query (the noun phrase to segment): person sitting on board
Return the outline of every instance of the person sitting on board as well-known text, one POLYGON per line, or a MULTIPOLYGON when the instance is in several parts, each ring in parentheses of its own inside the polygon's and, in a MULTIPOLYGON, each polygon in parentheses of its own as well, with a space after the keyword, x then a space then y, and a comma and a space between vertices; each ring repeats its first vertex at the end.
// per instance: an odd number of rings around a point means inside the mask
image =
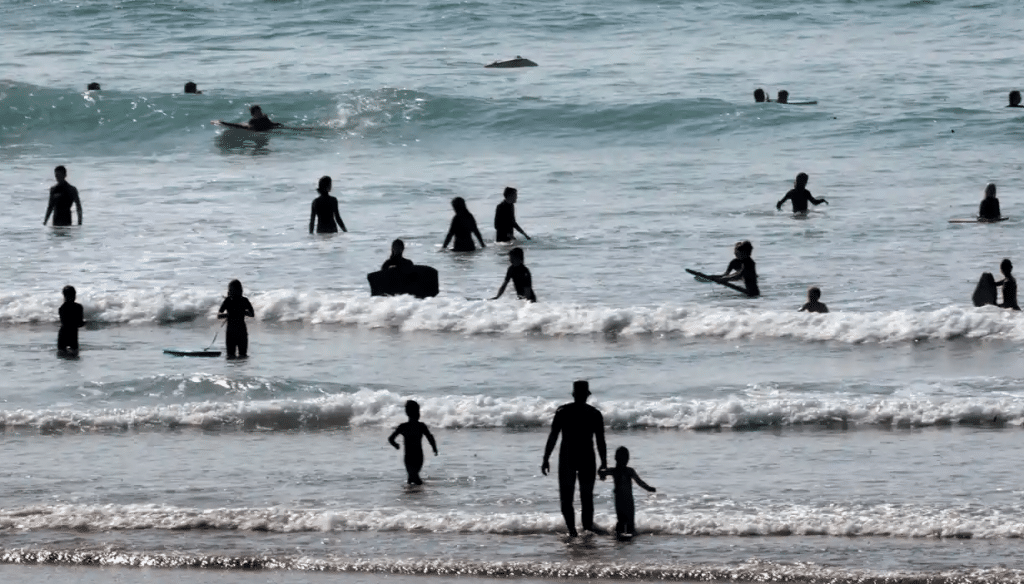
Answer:
POLYGON ((1000 269, 1003 275, 1004 279, 994 284, 1003 288, 1003 302, 997 306, 1020 311, 1017 299, 1017 284, 1015 279, 1012 274, 1013 265, 1009 259, 1004 259, 1000 265, 1000 269))
POLYGON ((254 317, 254 310, 249 300, 243 296, 243 288, 241 282, 236 279, 229 282, 228 294, 219 309, 218 318, 227 318, 226 343, 227 359, 247 358, 248 337, 245 317, 254 317))
POLYGON ((401 449, 396 439, 400 434, 403 438, 405 449, 404 461, 407 472, 407 484, 412 485, 422 485, 423 481, 419 476, 424 460, 422 441, 424 437, 428 440, 436 457, 438 453, 438 449, 434 438, 426 425, 420 421, 420 407, 417 401, 408 400, 405 405, 405 410, 408 417, 408 421, 399 425, 388 438, 388 442, 396 449, 401 449))
POLYGON ((251 119, 246 123, 242 125, 246 126, 249 130, 256 131, 267 131, 277 127, 281 127, 282 124, 271 121, 269 117, 264 113, 259 105, 252 105, 250 108, 251 119))
POLYGON ((744 240, 735 244, 734 249, 735 258, 729 264, 725 273, 719 276, 715 276, 712 278, 721 281, 730 281, 742 279, 744 283, 744 291, 750 296, 759 296, 760 294, 757 282, 756 266, 754 261, 751 257, 753 247, 750 241, 744 240))
POLYGON ((808 301, 798 310, 802 312, 823 313, 828 313, 829 311, 826 305, 820 301, 821 291, 817 286, 811 286, 807 292, 808 301))
POLYGON ((44 218, 44 226, 53 213, 53 226, 72 226, 71 205, 75 206, 78 219, 78 225, 82 225, 82 209, 77 188, 66 181, 67 171, 63 165, 55 167, 54 172, 57 184, 51 187, 48 206, 44 218))
POLYGON ((515 216, 515 208, 514 206, 517 201, 518 193, 517 189, 510 187, 505 187, 503 194, 504 200, 497 205, 494 220, 494 226, 496 230, 496 242, 510 242, 515 241, 514 230, 518 230, 528 241, 530 238, 517 222, 515 216))
POLYGON ((615 456, 616 465, 612 468, 599 471, 599 475, 602 481, 610 475, 613 479, 616 516, 615 534, 631 536, 635 534, 635 506, 632 487, 633 480, 642 488, 650 492, 656 492, 656 489, 643 481, 632 467, 628 466, 630 454, 626 447, 621 446, 616 449, 615 456))
POLYGON ((782 206, 786 200, 791 201, 793 213, 808 213, 808 202, 812 203, 816 205, 823 203, 828 204, 828 201, 823 198, 819 199, 815 199, 811 193, 805 188, 809 178, 806 173, 801 172, 796 176, 794 188, 787 192, 785 196, 776 203, 777 210, 781 210, 782 206))
POLYGON ((451 202, 455 215, 451 221, 449 230, 441 247, 445 250, 454 237, 453 251, 460 252, 469 252, 476 251, 472 237, 475 234, 480 243, 481 249, 486 247, 476 223, 475 218, 467 208, 465 201, 462 197, 454 197, 451 202))
POLYGON ((492 300, 500 298, 504 292, 510 280, 513 282, 518 298, 527 300, 530 302, 536 302, 537 300, 532 287, 532 277, 530 271, 524 264, 524 254, 522 248, 514 248, 508 254, 512 265, 508 269, 504 280, 497 294, 492 300))
POLYGON ((78 333, 78 328, 84 326, 84 311, 82 305, 76 302, 76 289, 72 286, 68 285, 61 290, 65 301, 59 309, 60 328, 58 332, 58 355, 77 356, 79 352, 78 333))
POLYGON ((395 239, 391 245, 391 256, 381 265, 381 272, 393 268, 402 269, 406 269, 410 268, 414 265, 412 261, 403 257, 405 247, 404 242, 400 239, 395 239))
POLYGON ((1009 92, 1009 103, 1007 107, 1011 107, 1018 108, 1024 107, 1024 105, 1021 105, 1021 94, 1019 90, 1014 90, 1009 92))
POLYGON ((766 92, 762 88, 758 88, 754 90, 754 98, 756 103, 761 103, 770 102, 770 100, 767 96, 766 92))
POLYGON ((337 198, 329 194, 332 187, 332 178, 325 175, 319 179, 317 190, 319 196, 312 201, 309 227, 309 233, 313 233, 315 224, 317 233, 337 233, 339 225, 342 231, 348 232, 339 213, 337 198))
POLYGON ((184 86, 184 93, 189 94, 202 94, 202 91, 199 91, 195 82, 189 81, 184 86))
POLYGON ((988 183, 985 189, 984 197, 980 204, 979 208, 978 217, 979 221, 1000 221, 1002 218, 1000 208, 999 201, 996 195, 997 190, 995 183, 988 183))

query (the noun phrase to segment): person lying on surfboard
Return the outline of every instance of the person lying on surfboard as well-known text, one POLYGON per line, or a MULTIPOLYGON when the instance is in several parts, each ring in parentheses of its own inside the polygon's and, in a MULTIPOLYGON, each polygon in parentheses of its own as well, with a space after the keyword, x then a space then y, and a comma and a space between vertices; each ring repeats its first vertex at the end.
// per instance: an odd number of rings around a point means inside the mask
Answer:
POLYGON ((997 306, 1003 308, 1009 308, 1015 310, 1021 310, 1018 305, 1017 296, 1017 284, 1015 279, 1012 275, 1013 264, 1009 259, 1005 259, 1001 262, 1000 269, 1004 277, 1004 279, 995 283, 995 286, 1001 286, 1003 289, 1003 302, 997 306))
POLYGON ((730 281, 742 279, 744 284, 745 292, 750 296, 759 296, 760 294, 757 282, 756 266, 754 261, 751 257, 753 245, 747 240, 735 243, 734 250, 735 258, 729 264, 725 273, 719 276, 713 276, 712 278, 719 281, 730 281))
POLYGON ((806 173, 801 172, 796 177, 793 189, 787 192, 785 196, 776 203, 777 210, 780 210, 785 201, 791 201, 793 213, 806 213, 808 210, 808 202, 812 203, 816 205, 823 203, 828 204, 828 201, 823 198, 817 199, 805 188, 809 178, 806 173))
POLYGON ((800 312, 828 313, 829 311, 826 305, 820 301, 821 291, 817 286, 813 286, 808 289, 807 294, 808 301, 801 307, 800 312))
POLYGON ((213 124, 235 128, 244 129, 261 132, 284 126, 282 124, 271 121, 269 117, 264 113, 259 105, 251 105, 250 110, 251 118, 248 122, 241 124, 226 122, 219 120, 214 120, 213 124))
POLYGON ((999 221, 1002 219, 999 202, 996 193, 997 189, 995 183, 989 183, 985 189, 984 197, 979 206, 978 219, 981 221, 999 221))

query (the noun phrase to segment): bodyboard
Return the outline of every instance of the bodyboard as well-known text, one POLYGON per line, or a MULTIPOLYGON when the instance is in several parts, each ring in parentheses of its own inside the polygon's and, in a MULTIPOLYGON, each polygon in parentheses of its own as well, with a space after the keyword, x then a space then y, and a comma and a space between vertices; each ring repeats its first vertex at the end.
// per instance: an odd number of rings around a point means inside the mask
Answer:
POLYGON ((163 352, 169 355, 183 357, 218 357, 221 355, 221 351, 209 350, 188 350, 164 349, 163 352))
POLYGON ((698 281, 711 282, 725 286, 734 290, 740 292, 749 297, 755 297, 749 294, 745 289, 730 282, 718 280, 716 278, 691 269, 685 269, 685 271, 695 276, 698 281))
POLYGON ((247 124, 240 124, 222 121, 223 120, 212 120, 211 124, 229 128, 251 131, 247 124))
POLYGON ((414 265, 408 268, 390 268, 386 270, 374 272, 367 275, 370 286, 372 296, 412 295, 418 298, 435 297, 439 291, 437 270, 429 266, 421 265, 414 265))
POLYGON ((975 307, 980 307, 986 305, 997 305, 997 288, 993 275, 989 272, 984 272, 981 276, 972 296, 972 300, 975 307))

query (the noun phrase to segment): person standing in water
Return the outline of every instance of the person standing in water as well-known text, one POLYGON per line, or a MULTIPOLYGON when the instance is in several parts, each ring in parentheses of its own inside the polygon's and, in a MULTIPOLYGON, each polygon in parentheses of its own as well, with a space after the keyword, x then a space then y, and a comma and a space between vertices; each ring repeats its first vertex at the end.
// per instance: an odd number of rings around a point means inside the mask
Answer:
POLYGON ((84 325, 84 311, 82 305, 76 302, 76 289, 69 285, 62 288, 62 294, 64 298, 64 302, 59 309, 60 326, 57 343, 59 355, 77 356, 79 352, 78 329, 84 325))
POLYGON ((632 535, 636 534, 635 525, 635 506, 632 487, 633 480, 642 488, 650 492, 656 492, 656 489, 640 479, 635 470, 628 465, 630 455, 627 447, 619 447, 615 453, 616 466, 600 472, 602 481, 609 475, 613 477, 615 506, 617 520, 615 530, 616 535, 632 535))
POLYGON ((562 439, 559 453, 558 474, 561 509, 570 537, 576 537, 578 533, 575 526, 575 512, 573 504, 575 485, 578 479, 581 505, 581 528, 597 533, 605 533, 593 523, 594 508, 593 491, 598 472, 607 471, 606 445, 604 436, 603 417, 599 410, 585 402, 591 394, 588 381, 578 380, 573 383, 573 402, 562 406, 556 410, 545 448, 541 469, 545 477, 550 469, 549 459, 560 434, 562 439), (595 442, 600 460, 600 466, 595 465, 594 454, 595 442))
POLYGON ((748 240, 735 243, 734 250, 735 258, 729 264, 725 273, 713 278, 722 281, 730 281, 742 279, 744 283, 745 292, 750 296, 760 296, 757 280, 756 265, 751 256, 753 247, 748 240))
POLYGON ((332 187, 332 179, 328 176, 324 176, 319 179, 317 191, 320 195, 312 201, 309 227, 309 233, 313 233, 315 225, 317 233, 337 233, 339 225, 342 231, 347 232, 339 212, 337 198, 329 194, 332 187))
POLYGON ((522 249, 517 247, 511 250, 508 254, 512 265, 508 269, 504 280, 497 294, 492 300, 495 300, 501 297, 505 290, 509 281, 513 282, 518 298, 527 300, 531 302, 536 302, 537 300, 532 287, 532 277, 530 271, 524 264, 524 254, 522 249))
POLYGON ((978 219, 981 221, 999 221, 1002 219, 999 201, 996 195, 997 189, 995 183, 988 183, 985 189, 984 197, 979 206, 978 219))
POLYGON ((476 250, 471 236, 475 235, 479 242, 482 249, 486 247, 478 228, 474 217, 468 210, 463 197, 454 197, 451 202, 455 215, 451 221, 449 230, 443 242, 442 249, 446 249, 450 242, 454 239, 453 251, 460 252, 470 252, 476 250))
POLYGON ((434 456, 438 456, 438 450, 433 436, 426 425, 420 421, 420 407, 417 401, 407 400, 405 410, 408 417, 408 421, 399 425, 389 437, 388 441, 396 450, 401 448, 395 439, 400 435, 403 437, 405 452, 404 461, 408 477, 406 482, 410 485, 422 485, 423 482, 419 475, 424 459, 422 440, 425 436, 433 450, 434 456))
POLYGON ((228 293, 219 309, 218 318, 227 318, 227 329, 225 334, 227 355, 227 359, 247 358, 248 336, 244 317, 254 317, 254 311, 249 299, 243 296, 243 288, 241 282, 236 279, 229 282, 228 293))
POLYGON ((796 177, 794 184, 794 188, 787 192, 785 196, 776 204, 777 210, 780 210, 785 201, 791 201, 793 213, 807 213, 808 209, 808 202, 812 203, 816 205, 823 203, 828 204, 828 201, 823 198, 819 199, 815 199, 811 193, 805 188, 809 178, 806 173, 801 172, 796 177))
POLYGON ((1003 259, 1000 265, 1000 269, 1003 275, 1003 279, 995 283, 995 286, 1003 288, 1003 302, 997 306, 1016 310, 1021 310, 1018 304, 1017 297, 1017 284, 1015 278, 1012 274, 1013 265, 1009 259, 1003 259))
POLYGON ((494 226, 496 230, 496 242, 511 242, 515 241, 514 230, 520 231, 528 241, 530 238, 517 222, 515 216, 515 208, 514 206, 517 201, 518 193, 517 189, 510 187, 506 187, 503 194, 504 200, 497 205, 494 220, 494 226))
POLYGON ((48 205, 43 222, 44 226, 52 213, 53 217, 52 226, 72 226, 71 206, 75 205, 78 221, 78 225, 82 225, 82 209, 77 188, 66 181, 67 171, 63 165, 55 167, 54 172, 57 184, 51 187, 48 205))

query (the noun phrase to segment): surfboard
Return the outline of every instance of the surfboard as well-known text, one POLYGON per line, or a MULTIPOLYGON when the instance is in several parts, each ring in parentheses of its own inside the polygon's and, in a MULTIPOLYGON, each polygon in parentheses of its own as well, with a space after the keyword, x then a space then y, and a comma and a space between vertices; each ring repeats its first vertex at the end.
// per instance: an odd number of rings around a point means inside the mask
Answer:
POLYGON ((716 278, 694 270, 689 269, 685 269, 685 271, 693 275, 697 281, 704 282, 713 282, 727 287, 742 293, 750 297, 755 297, 752 295, 748 294, 745 289, 730 282, 726 281, 721 281, 716 278))
POLYGON ((539 65, 531 60, 518 56, 514 59, 502 61, 496 61, 488 65, 485 65, 485 68, 508 68, 531 67, 535 67, 539 65))
POLYGON ((185 357, 218 357, 221 355, 221 351, 209 350, 188 350, 164 349, 163 353, 174 356, 185 357))
POLYGON ((224 120, 211 120, 211 124, 224 127, 243 130, 252 131, 247 125, 223 121, 224 120))
POLYGON ((437 270, 429 266, 421 265, 414 265, 409 268, 391 268, 386 270, 369 273, 367 277, 370 287, 372 296, 387 296, 407 294, 420 299, 437 296, 439 291, 437 270))
POLYGON ((972 301, 975 307, 980 307, 986 305, 997 305, 997 288, 994 277, 990 272, 984 272, 981 276, 972 296, 972 301))
POLYGON ((949 220, 949 223, 995 223, 1007 220, 1009 218, 1004 216, 997 219, 968 218, 963 218, 953 219, 949 220))

